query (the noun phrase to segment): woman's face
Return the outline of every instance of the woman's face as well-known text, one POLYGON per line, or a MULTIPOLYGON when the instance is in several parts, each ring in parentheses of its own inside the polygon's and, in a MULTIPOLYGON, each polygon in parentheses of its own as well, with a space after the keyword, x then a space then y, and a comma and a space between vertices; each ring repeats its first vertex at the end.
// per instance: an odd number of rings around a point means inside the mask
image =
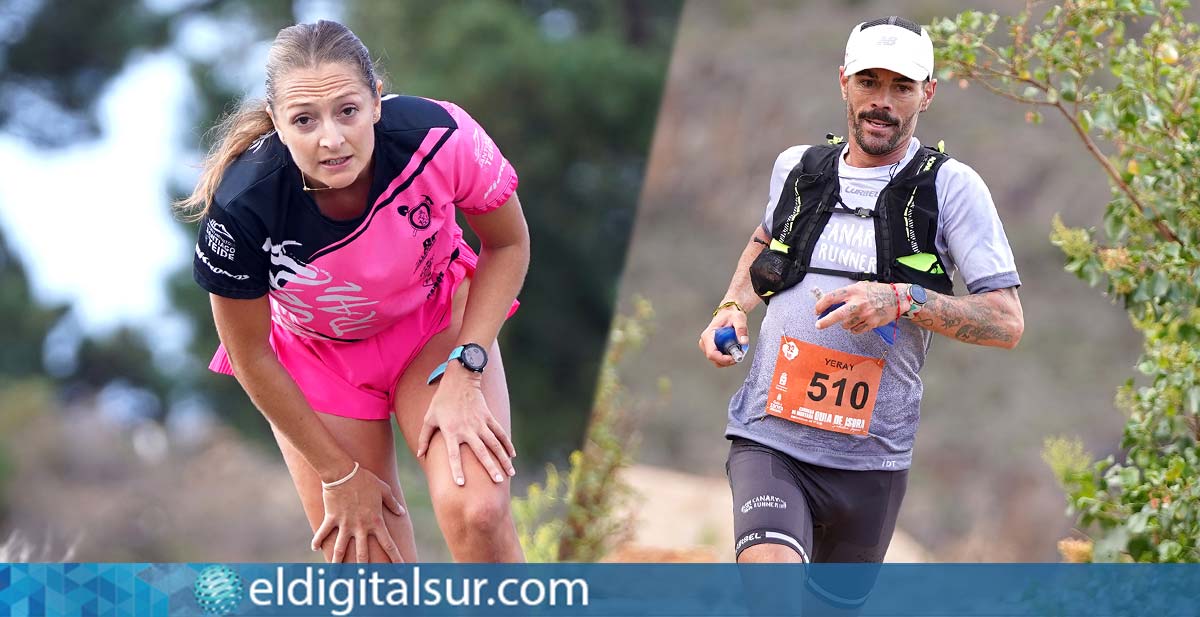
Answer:
POLYGON ((359 71, 348 64, 326 63, 313 68, 296 68, 284 74, 277 84, 274 103, 267 108, 280 137, 311 187, 345 188, 368 172, 374 148, 373 123, 379 119, 382 83, 377 83, 374 92, 364 84, 359 71))

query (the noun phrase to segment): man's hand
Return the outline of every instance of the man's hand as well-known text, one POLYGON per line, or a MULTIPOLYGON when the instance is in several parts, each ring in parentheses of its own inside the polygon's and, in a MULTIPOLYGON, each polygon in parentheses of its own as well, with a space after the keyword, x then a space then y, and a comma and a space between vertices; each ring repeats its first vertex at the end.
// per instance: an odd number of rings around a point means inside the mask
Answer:
POLYGON ((721 328, 728 326, 734 327, 740 345, 745 345, 749 343, 747 320, 746 314, 733 305, 717 311, 711 322, 701 334, 699 342, 700 349, 707 359, 719 368, 727 367, 736 364, 733 356, 725 354, 715 346, 714 333, 721 328))
POLYGON ((815 305, 814 314, 819 316, 830 307, 839 303, 845 304, 816 322, 816 328, 823 329, 838 324, 853 334, 860 334, 880 326, 893 322, 908 306, 898 309, 900 301, 908 305, 904 292, 890 284, 863 281, 831 291, 819 299, 815 305))

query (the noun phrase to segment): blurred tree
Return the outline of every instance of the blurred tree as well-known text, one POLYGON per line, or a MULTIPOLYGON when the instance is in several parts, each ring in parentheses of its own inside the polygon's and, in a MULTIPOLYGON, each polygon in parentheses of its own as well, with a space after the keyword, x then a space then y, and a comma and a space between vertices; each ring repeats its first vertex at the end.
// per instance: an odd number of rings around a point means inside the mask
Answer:
POLYGON ((43 371, 43 352, 47 335, 56 323, 66 314, 68 307, 61 305, 46 307, 40 306, 33 301, 30 283, 22 265, 10 250, 3 231, 0 229, 0 323, 4 324, 3 344, 0 344, 0 524, 7 518, 7 503, 10 498, 9 479, 16 466, 8 454, 9 445, 5 436, 14 433, 48 398, 45 394, 46 384, 37 378, 43 371))
POLYGON ((0 323, 4 324, 4 343, 0 347, 0 382, 39 375, 44 372, 43 363, 43 353, 46 337, 53 326, 66 314, 68 307, 61 305, 46 307, 40 306, 33 300, 30 282, 21 263, 10 250, 2 230, 0 230, 0 323))
POLYGON ((243 27, 288 23, 292 17, 290 0, 271 0, 247 3, 230 0, 201 0, 163 3, 140 0, 3 0, 0 4, 0 103, 0 131, 26 139, 35 146, 62 147, 95 138, 101 133, 95 107, 100 91, 140 53, 161 51, 174 44, 178 26, 193 18, 238 19, 243 27))
MULTIPOLYGON (((151 3, 140 0, 43 0, 39 2, 7 1, 0 3, 0 120, 0 130, 39 147, 65 147, 100 137, 105 130, 98 122, 97 105, 104 87, 142 54, 172 50, 180 46, 181 32, 192 23, 233 24, 256 40, 270 37, 280 28, 295 21, 291 0, 267 0, 251 3, 228 0, 204 0, 174 3, 151 3)), ((190 391, 201 391, 217 409, 233 410, 228 416, 265 435, 265 429, 234 382, 205 376, 195 367, 183 373, 165 372, 154 363, 153 337, 138 326, 124 326, 109 334, 87 337, 74 322, 62 322, 68 358, 54 371, 61 384, 95 391, 115 379, 156 394, 161 405, 190 391)), ((230 100, 241 94, 216 76, 229 69, 226 58, 218 54, 212 57, 186 58, 196 86, 190 108, 210 123, 230 100)), ((30 325, 13 331, 26 345, 7 345, 0 354, 0 374, 13 366, 41 371, 41 345, 48 329, 30 325)), ((205 298, 176 295, 176 299, 210 355, 215 341, 205 298)), ((45 318, 30 300, 28 292, 6 293, 0 302, 19 310, 27 321, 45 318)), ((51 323, 67 311, 57 308, 51 323)))
POLYGON ((1186 0, 1066 0, 1035 16, 1033 2, 1007 23, 1006 35, 995 35, 1000 18, 970 11, 936 23, 931 30, 942 43, 937 57, 949 74, 976 81, 997 94, 1031 107, 1026 119, 1040 123, 1042 109, 1064 118, 1108 176, 1113 196, 1103 215, 1103 236, 1092 229, 1069 229, 1055 218, 1052 241, 1066 253, 1067 269, 1124 304, 1135 327, 1145 335, 1144 353, 1138 367, 1150 383, 1136 388, 1132 379, 1119 391, 1118 402, 1130 412, 1121 447, 1129 450, 1124 462, 1111 457, 1093 464, 1077 442, 1052 441, 1044 452, 1069 494, 1070 511, 1078 514, 1083 525, 1098 529, 1092 560, 1200 561, 1200 207, 1200 90, 1200 26, 1185 19, 1186 0))
POLYGON ((360 35, 391 78, 390 91, 455 101, 481 122, 521 174, 520 195, 532 237, 532 259, 519 313, 502 332, 518 449, 540 460, 546 456, 560 459, 580 445, 588 416, 636 209, 680 2, 599 2, 579 0, 468 0, 438 4, 356 2, 349 5, 348 25, 360 35))

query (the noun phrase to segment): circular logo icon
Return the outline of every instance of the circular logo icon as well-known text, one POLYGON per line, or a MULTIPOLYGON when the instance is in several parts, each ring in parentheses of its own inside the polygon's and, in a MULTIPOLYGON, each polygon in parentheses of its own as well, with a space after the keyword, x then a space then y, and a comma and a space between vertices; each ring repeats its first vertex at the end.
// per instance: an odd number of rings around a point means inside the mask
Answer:
POLYGON ((229 615, 240 606, 245 594, 243 581, 237 573, 226 565, 212 565, 201 571, 194 585, 194 595, 199 606, 206 614, 217 615, 223 617, 229 615))
POLYGON ((410 222, 416 229, 421 230, 428 228, 431 222, 429 202, 426 201, 412 209, 408 215, 410 222))
POLYGON ((799 351, 798 346, 792 341, 788 341, 783 344, 781 351, 785 358, 789 361, 793 360, 798 355, 799 351))

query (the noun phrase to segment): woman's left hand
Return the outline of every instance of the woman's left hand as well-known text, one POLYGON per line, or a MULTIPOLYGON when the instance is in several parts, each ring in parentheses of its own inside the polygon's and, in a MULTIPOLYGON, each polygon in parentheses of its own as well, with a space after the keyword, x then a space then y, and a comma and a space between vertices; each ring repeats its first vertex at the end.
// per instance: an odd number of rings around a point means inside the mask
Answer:
POLYGON ((460 448, 462 444, 467 444, 495 482, 502 483, 506 476, 516 475, 511 460, 516 454, 511 441, 503 427, 495 418, 488 407, 482 391, 482 375, 468 370, 455 362, 450 362, 426 413, 418 441, 417 457, 425 456, 434 434, 440 429, 447 449, 451 471, 459 487, 465 484, 460 448))

